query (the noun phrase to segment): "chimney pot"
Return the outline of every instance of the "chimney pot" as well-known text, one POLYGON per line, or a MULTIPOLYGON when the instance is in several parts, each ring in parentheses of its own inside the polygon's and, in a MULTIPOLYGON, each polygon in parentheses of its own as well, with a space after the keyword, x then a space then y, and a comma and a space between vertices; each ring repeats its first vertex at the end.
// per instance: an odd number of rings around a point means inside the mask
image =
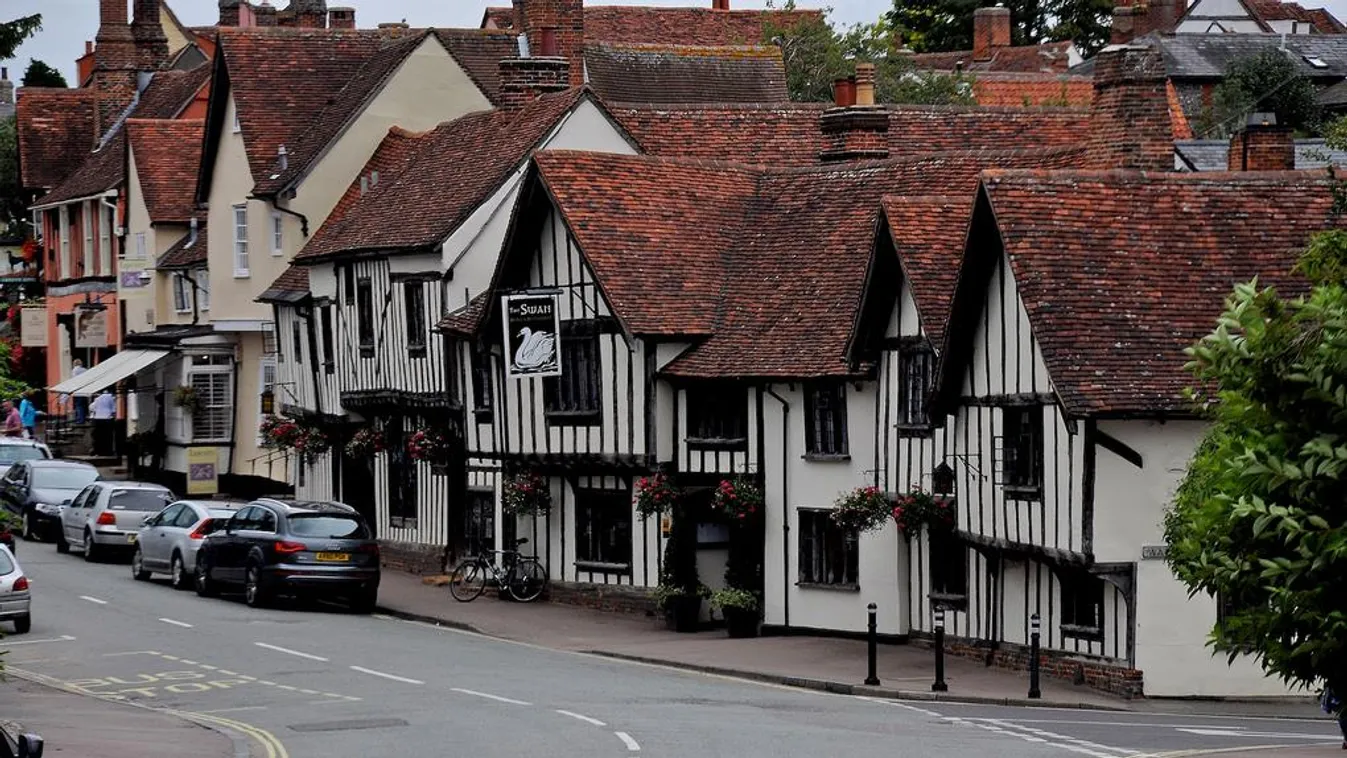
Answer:
POLYGON ((856 86, 854 78, 847 77, 843 78, 839 78, 834 81, 834 104, 839 107, 847 107, 855 105, 856 93, 856 86))
POLYGON ((1011 46, 1011 19, 1009 9, 997 6, 976 9, 974 13, 973 48, 973 57, 975 61, 990 61, 996 49, 1011 46))
POLYGON ((726 11, 730 11, 730 0, 713 0, 713 4, 712 6, 714 10, 726 11))
POLYGON ((854 104, 858 106, 873 106, 875 102, 875 94, 874 90, 875 80, 875 65, 871 63, 858 63, 856 67, 855 84, 855 99, 854 104))
POLYGON ((94 53, 94 44, 92 40, 85 40, 85 54, 88 55, 94 53))
POLYGON ((560 54, 560 48, 557 36, 557 30, 552 27, 544 27, 537 30, 537 40, 538 44, 537 55, 544 57, 558 57, 560 54))
POLYGON ((1136 8, 1129 6, 1119 6, 1114 8, 1112 13, 1111 34, 1110 40, 1111 44, 1128 44, 1136 37, 1136 25, 1135 14, 1136 8))
POLYGON ((354 8, 348 7, 334 7, 329 9, 328 14, 329 21, 328 26, 333 29, 352 29, 356 28, 356 12, 354 8))

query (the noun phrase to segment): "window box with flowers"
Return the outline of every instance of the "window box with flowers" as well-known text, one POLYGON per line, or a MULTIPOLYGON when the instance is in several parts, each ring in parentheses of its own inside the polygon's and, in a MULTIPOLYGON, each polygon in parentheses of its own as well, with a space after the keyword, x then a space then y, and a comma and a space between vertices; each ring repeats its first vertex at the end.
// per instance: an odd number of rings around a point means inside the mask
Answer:
POLYGON ((651 476, 638 478, 635 484, 635 503, 637 513, 644 519, 668 512, 673 505, 678 495, 677 489, 671 484, 667 475, 662 473, 657 473, 651 476))
POLYGON ((864 532, 874 531, 884 526, 890 517, 893 505, 887 495, 877 487, 868 486, 856 489, 841 496, 834 504, 834 509, 830 514, 831 520, 840 528, 847 531, 864 532))
POLYGON ((908 539, 918 535, 923 524, 932 532, 947 533, 953 531, 957 523, 957 513, 950 500, 920 491, 915 491, 898 497, 892 511, 892 517, 908 539))
POLYGON ((505 513, 512 515, 544 515, 550 511, 551 505, 550 485, 547 479, 532 470, 510 476, 504 483, 502 489, 502 502, 505 513))

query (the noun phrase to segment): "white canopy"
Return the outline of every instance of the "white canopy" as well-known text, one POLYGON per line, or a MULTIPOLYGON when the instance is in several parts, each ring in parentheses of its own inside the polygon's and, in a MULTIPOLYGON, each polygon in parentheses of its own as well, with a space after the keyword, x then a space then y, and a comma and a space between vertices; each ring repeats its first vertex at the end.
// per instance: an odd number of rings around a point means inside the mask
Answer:
POLYGON ((158 350, 127 350, 118 353, 81 374, 70 378, 48 389, 53 393, 75 395, 93 395, 101 390, 154 365, 170 355, 170 351, 158 350))

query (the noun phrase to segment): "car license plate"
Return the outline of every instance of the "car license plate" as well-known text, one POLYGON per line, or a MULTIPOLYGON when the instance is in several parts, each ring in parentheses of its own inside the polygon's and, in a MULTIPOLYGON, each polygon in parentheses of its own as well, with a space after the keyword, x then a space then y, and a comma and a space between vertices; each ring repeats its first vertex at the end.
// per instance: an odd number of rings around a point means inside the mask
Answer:
POLYGON ((127 542, 132 544, 136 543, 138 535, 134 533, 127 535, 127 542))
POLYGON ((350 553, 318 552, 315 557, 318 562, 349 562, 350 558, 350 553))

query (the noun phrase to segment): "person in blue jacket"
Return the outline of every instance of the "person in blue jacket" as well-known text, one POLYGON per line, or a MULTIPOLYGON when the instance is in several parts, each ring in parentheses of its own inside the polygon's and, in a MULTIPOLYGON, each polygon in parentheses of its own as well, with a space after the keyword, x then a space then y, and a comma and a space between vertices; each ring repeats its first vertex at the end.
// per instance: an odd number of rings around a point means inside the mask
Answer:
POLYGON ((19 408, 20 419, 23 427, 25 438, 32 439, 36 439, 36 425, 39 413, 35 405, 32 401, 34 393, 31 389, 23 395, 19 408))

